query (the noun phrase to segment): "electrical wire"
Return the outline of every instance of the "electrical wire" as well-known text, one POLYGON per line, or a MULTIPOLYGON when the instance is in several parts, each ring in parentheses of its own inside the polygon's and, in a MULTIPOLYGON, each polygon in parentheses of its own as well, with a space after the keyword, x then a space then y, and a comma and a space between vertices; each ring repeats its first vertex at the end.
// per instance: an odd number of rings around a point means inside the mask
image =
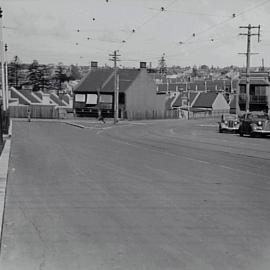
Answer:
MULTIPOLYGON (((149 18, 146 20, 140 25, 134 28, 132 31, 125 40, 126 41, 125 43, 130 40, 134 33, 137 33, 137 31, 141 30, 145 25, 149 23, 154 19, 160 15, 160 14, 164 12, 165 9, 167 9, 176 3, 179 0, 172 0, 166 7, 166 8, 163 7, 155 13, 149 18), (133 31, 134 30, 136 31, 133 31)), ((119 51, 124 45, 123 43, 121 47, 120 45, 119 51)))
POLYGON ((194 32, 192 35, 180 43, 183 45, 189 44, 189 41, 196 37, 201 35, 205 33, 210 31, 211 30, 220 26, 227 23, 228 22, 245 14, 246 13, 251 11, 268 3, 270 3, 270 0, 265 0, 267 1, 263 1, 257 5, 247 9, 242 12, 238 13, 233 13, 231 17, 213 25, 197 33, 194 32))

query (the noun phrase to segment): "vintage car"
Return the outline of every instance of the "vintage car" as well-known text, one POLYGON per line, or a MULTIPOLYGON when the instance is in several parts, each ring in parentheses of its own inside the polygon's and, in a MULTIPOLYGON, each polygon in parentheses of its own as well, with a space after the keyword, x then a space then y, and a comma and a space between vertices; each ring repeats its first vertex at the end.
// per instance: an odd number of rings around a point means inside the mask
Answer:
POLYGON ((253 137, 257 135, 262 136, 270 135, 270 124, 269 115, 263 112, 248 112, 250 113, 246 113, 242 116, 240 124, 239 131, 240 136, 247 134, 253 137))
POLYGON ((240 122, 237 115, 229 114, 227 115, 222 115, 221 120, 218 124, 219 124, 219 133, 228 132, 238 132, 239 128, 239 124, 240 122))

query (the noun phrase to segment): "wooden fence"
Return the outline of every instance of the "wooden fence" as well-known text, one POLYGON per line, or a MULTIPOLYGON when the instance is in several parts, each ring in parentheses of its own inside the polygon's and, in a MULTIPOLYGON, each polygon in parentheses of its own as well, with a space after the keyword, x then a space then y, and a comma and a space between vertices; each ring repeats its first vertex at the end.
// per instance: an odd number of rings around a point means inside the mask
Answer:
POLYGON ((126 115, 128 120, 143 120, 160 119, 178 119, 179 117, 179 112, 175 110, 171 110, 161 111, 153 110, 153 111, 135 112, 131 111, 127 111, 126 115))
POLYGON ((207 118, 220 118, 222 114, 227 114, 231 112, 228 110, 218 110, 212 111, 208 110, 210 111, 204 111, 190 112, 190 119, 194 119, 207 118))
MULTIPOLYGON (((29 106, 31 118, 51 119, 58 119, 59 117, 59 110, 53 105, 32 105, 34 104, 30 105, 29 106)), ((28 106, 26 105, 13 105, 9 107, 10 118, 27 118, 28 116, 28 106)))

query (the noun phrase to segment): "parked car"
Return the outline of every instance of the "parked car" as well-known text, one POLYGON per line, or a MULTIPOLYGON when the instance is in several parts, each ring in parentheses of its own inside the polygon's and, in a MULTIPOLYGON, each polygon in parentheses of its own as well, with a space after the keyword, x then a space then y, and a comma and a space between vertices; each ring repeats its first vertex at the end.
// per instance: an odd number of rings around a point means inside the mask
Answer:
POLYGON ((237 115, 229 114, 227 115, 222 115, 221 120, 218 124, 219 124, 219 133, 228 132, 238 132, 240 123, 239 119, 237 115))
POLYGON ((250 112, 244 114, 240 123, 239 132, 240 136, 247 134, 253 137, 257 135, 262 136, 270 135, 270 122, 269 115, 263 112, 250 112))

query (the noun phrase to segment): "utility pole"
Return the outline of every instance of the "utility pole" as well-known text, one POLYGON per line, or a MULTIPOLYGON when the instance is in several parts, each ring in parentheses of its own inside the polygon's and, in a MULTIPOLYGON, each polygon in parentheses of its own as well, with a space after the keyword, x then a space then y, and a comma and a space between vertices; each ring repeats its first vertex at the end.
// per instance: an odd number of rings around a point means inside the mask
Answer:
POLYGON ((2 90, 2 94, 3 106, 4 116, 7 108, 6 105, 6 97, 5 84, 5 80, 4 63, 4 53, 3 36, 3 24, 2 20, 3 14, 2 16, 3 11, 2 10, 0 6, 0 50, 1 58, 0 56, 1 66, 1 76, 2 90))
POLYGON ((264 71, 265 70, 264 63, 264 58, 262 58, 262 66, 261 70, 264 71))
POLYGON ((239 28, 243 29, 247 29, 249 31, 246 33, 240 33, 240 35, 248 36, 247 37, 247 52, 243 54, 247 55, 246 56, 246 112, 249 112, 250 96, 250 59, 251 51, 250 53, 251 41, 251 36, 258 36, 258 42, 260 42, 260 25, 258 26, 251 26, 251 24, 247 25, 249 26, 240 26, 239 28), (252 29, 258 29, 258 33, 254 34, 252 33, 252 29))
POLYGON ((117 54, 117 53, 116 49, 113 53, 113 54, 108 55, 112 57, 110 60, 114 62, 114 123, 115 125, 118 121, 118 107, 119 99, 118 101, 119 91, 119 80, 117 74, 118 67, 117 66, 117 62, 120 61, 118 57, 121 55, 117 54))
POLYGON ((9 96, 8 81, 8 57, 7 53, 8 49, 8 45, 6 43, 5 46, 5 84, 6 96, 7 110, 9 106, 9 96))
POLYGON ((165 53, 163 53, 160 60, 159 61, 159 72, 164 75, 165 73, 166 75, 167 70, 166 66, 165 53))
POLYGON ((188 89, 188 93, 187 93, 188 95, 187 100, 188 98, 187 102, 188 100, 188 121, 190 118, 190 89, 188 89))

